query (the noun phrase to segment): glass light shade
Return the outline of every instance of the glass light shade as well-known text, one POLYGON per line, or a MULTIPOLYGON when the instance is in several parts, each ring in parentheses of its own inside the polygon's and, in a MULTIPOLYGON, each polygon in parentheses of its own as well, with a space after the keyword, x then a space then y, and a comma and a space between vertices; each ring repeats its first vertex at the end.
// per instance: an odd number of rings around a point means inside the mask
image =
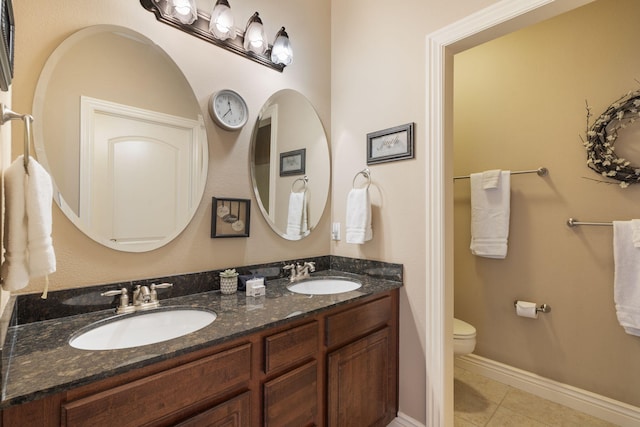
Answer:
POLYGON ((197 18, 197 8, 194 0, 171 0, 170 4, 171 6, 170 15, 175 18, 179 20, 182 24, 190 24, 194 22, 197 18))
POLYGON ((277 32, 275 40, 271 52, 271 61, 277 64, 282 64, 286 66, 291 64, 293 59, 293 53, 291 45, 290 40, 286 32, 284 26, 277 32))
POLYGON ((236 34, 234 26, 234 19, 229 5, 227 0, 218 0, 211 14, 209 30, 214 36, 216 38, 220 40, 233 39, 235 38, 236 34))
POLYGON ((247 25, 244 36, 244 41, 243 45, 245 50, 253 52, 257 54, 264 54, 267 49, 268 45, 266 34, 261 20, 257 11, 250 19, 247 25))

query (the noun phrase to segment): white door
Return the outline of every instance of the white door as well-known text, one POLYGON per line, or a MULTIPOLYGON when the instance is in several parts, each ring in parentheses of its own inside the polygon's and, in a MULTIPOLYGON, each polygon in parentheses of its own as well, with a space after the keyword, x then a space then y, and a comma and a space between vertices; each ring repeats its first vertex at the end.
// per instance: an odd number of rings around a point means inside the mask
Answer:
POLYGON ((91 110, 92 138, 82 156, 83 161, 91 167, 82 166, 81 170, 86 172, 81 182, 81 197, 80 218, 88 226, 113 242, 123 245, 138 245, 166 239, 188 217, 190 201, 190 186, 193 133, 192 129, 119 113, 91 110))

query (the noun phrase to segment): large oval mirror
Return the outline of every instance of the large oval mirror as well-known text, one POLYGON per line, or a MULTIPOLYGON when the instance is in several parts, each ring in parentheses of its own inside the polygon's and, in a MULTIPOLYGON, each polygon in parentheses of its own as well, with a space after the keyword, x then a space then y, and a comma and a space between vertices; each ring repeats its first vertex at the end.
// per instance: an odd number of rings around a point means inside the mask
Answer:
POLYGON ((54 184, 54 199, 66 216, 85 234, 101 244, 117 250, 132 252, 150 251, 166 244, 176 237, 189 223, 202 198, 207 175, 208 149, 203 116, 193 91, 179 68, 164 51, 147 38, 127 28, 105 25, 86 27, 73 34, 60 44, 46 62, 37 85, 33 104, 34 126, 34 143, 38 160, 51 174, 54 184))
POLYGON ((252 136, 250 155, 252 181, 258 205, 265 219, 276 233, 288 240, 298 240, 309 235, 318 223, 324 211, 329 192, 330 182, 330 157, 328 143, 321 121, 311 103, 301 94, 293 90, 287 89, 277 92, 269 98, 260 111, 252 136))

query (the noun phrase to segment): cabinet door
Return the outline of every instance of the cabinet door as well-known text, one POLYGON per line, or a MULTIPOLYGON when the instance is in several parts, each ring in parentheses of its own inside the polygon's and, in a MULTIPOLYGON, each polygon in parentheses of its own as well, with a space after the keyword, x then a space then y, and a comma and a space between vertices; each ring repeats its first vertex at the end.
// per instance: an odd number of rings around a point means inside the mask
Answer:
POLYGON ((348 426, 359 427, 386 426, 393 416, 394 406, 393 368, 390 364, 390 330, 388 327, 344 347, 328 355, 328 406, 327 411, 328 425, 344 427, 348 426))
POLYGON ((251 407, 250 392, 246 392, 219 405, 193 417, 181 423, 176 425, 176 427, 251 427, 251 407))
POLYGON ((264 384, 264 427, 300 427, 316 425, 318 405, 317 360, 280 376, 264 384))

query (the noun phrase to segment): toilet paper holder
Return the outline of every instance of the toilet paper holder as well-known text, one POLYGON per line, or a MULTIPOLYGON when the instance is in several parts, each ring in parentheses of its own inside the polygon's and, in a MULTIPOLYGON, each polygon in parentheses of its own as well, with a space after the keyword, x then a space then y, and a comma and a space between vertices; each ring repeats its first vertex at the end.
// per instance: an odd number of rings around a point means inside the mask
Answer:
MULTIPOLYGON (((541 312, 544 313, 548 313, 551 311, 551 307, 550 306, 546 304, 543 304, 538 307, 536 307, 536 311, 537 313, 541 312)), ((515 300, 514 302, 514 306, 517 306, 518 300, 515 300)))

